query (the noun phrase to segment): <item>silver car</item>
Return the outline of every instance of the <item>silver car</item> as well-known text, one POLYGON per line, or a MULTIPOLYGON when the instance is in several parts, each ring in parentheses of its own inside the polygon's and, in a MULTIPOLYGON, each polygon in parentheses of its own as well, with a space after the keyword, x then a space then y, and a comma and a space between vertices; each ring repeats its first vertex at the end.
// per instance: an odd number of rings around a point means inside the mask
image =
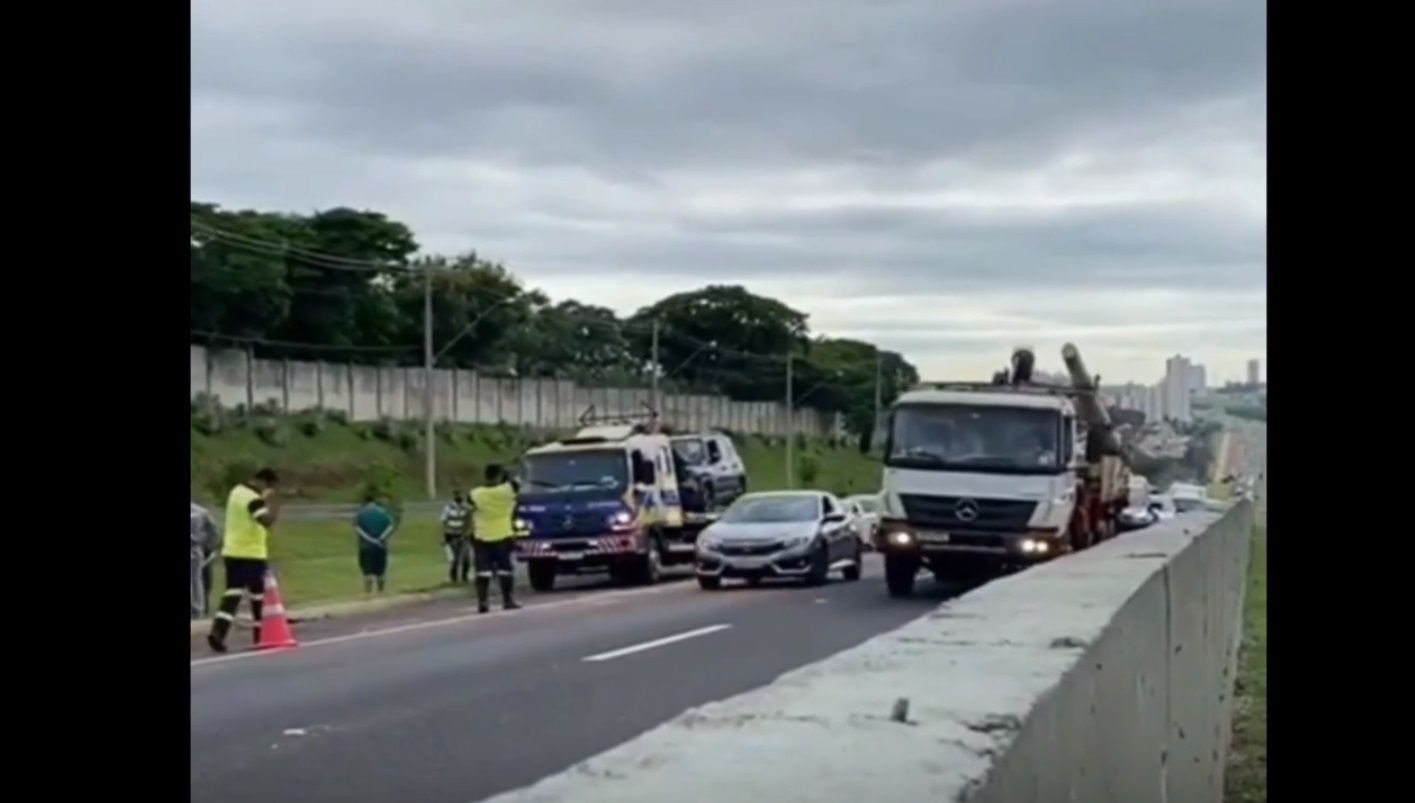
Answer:
POLYGON ((832 571, 839 570, 846 581, 859 580, 862 568, 862 545, 849 523, 844 504, 832 494, 816 491, 750 493, 740 497, 698 537, 694 566, 701 588, 718 589, 725 578, 740 578, 753 585, 767 578, 799 578, 814 586, 825 582, 832 571))

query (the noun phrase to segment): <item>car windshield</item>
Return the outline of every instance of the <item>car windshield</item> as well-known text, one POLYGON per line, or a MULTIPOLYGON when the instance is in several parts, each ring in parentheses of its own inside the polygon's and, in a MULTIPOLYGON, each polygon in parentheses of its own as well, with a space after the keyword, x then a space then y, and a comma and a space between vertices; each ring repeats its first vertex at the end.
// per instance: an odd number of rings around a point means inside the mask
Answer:
POLYGON ((578 490, 609 489, 620 490, 626 487, 628 478, 628 459, 624 451, 600 450, 556 452, 527 455, 524 460, 521 481, 531 490, 578 490))
POLYGON ((818 497, 808 496, 783 496, 744 497, 731 505, 721 518, 723 522, 740 523, 780 523, 816 520, 819 516, 820 504, 818 497))
POLYGON ((895 410, 887 460, 890 465, 914 468, 930 468, 985 472, 994 471, 1013 473, 1055 473, 1061 469, 1059 451, 1060 417, 1057 410, 1012 407, 938 404, 900 406, 895 410))
POLYGON ((673 450, 684 463, 691 466, 700 465, 707 462, 707 452, 704 443, 701 439, 693 438, 691 439, 675 439, 672 443, 673 450))

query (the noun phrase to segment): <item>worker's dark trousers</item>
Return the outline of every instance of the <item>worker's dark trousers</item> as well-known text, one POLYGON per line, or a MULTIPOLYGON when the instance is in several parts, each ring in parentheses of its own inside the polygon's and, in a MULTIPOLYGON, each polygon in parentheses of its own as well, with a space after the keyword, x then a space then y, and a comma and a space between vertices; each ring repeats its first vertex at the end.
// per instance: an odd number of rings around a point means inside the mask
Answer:
POLYGON ((449 564, 449 580, 454 583, 460 582, 464 583, 468 580, 471 564, 471 551, 467 536, 453 533, 446 533, 444 537, 445 549, 449 564))
POLYGON ((230 557, 224 559, 226 589, 223 593, 212 631, 212 637, 223 644, 235 619, 242 596, 248 596, 254 625, 253 642, 259 643, 267 562, 263 560, 230 557))
POLYGON ((473 548, 476 566, 476 590, 479 606, 485 608, 488 602, 490 581, 493 576, 498 578, 503 605, 508 607, 514 604, 512 597, 514 579, 511 555, 512 543, 510 539, 499 541, 484 541, 473 539, 473 548))

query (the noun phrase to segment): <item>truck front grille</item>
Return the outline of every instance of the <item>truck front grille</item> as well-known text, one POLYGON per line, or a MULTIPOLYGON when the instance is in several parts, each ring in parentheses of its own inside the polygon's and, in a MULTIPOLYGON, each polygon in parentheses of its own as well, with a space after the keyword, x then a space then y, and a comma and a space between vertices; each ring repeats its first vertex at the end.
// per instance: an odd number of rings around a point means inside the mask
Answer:
POLYGON ((915 526, 940 529, 951 532, 999 533, 1025 531, 1038 505, 1036 501, 905 494, 901 494, 900 499, 908 522, 915 526), (967 514, 974 510, 977 514, 971 517, 967 514))

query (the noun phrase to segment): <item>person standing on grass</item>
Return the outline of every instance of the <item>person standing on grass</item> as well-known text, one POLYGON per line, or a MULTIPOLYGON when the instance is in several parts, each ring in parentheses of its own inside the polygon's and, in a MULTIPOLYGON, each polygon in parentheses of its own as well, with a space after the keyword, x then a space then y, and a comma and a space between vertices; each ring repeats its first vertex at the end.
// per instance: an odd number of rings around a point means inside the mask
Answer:
POLYGON ((470 567, 470 545, 469 541, 471 516, 471 509, 466 503, 464 494, 459 491, 454 494, 454 500, 443 508, 441 522, 445 549, 449 564, 449 580, 453 583, 467 583, 470 567))
POLYGON ((472 490, 470 496, 473 526, 472 543, 476 567, 475 583, 479 613, 489 612, 489 590, 491 577, 498 578, 504 610, 512 610, 519 608, 512 595, 514 581, 511 551, 514 534, 513 518, 516 505, 516 487, 505 470, 499 465, 492 464, 486 467, 483 485, 472 490))
POLYGON ((365 496, 363 505, 357 513, 354 521, 358 546, 358 561, 364 580, 365 593, 372 593, 376 588, 379 593, 384 592, 388 559, 389 539, 396 528, 393 518, 386 508, 371 494, 365 496))
POLYGON ((225 509, 224 546, 222 551, 226 585, 212 629, 207 638, 209 646, 218 653, 226 652, 226 639, 243 595, 249 599, 253 622, 253 642, 259 644, 263 597, 269 558, 269 534, 277 519, 275 491, 280 479, 274 469, 262 468, 251 479, 235 486, 228 496, 225 509))
POLYGON ((190 506, 190 556, 191 568, 190 619, 195 620, 208 614, 210 606, 211 575, 210 566, 221 546, 221 532, 209 511, 202 506, 192 502, 190 506))

